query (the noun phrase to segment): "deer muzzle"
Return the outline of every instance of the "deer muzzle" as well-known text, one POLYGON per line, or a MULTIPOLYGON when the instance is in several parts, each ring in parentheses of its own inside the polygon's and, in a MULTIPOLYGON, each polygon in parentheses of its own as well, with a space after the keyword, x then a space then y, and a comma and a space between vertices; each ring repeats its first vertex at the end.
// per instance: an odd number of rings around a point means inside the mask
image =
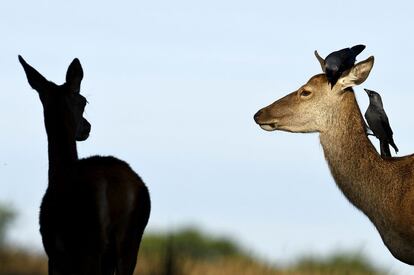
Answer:
POLYGON ((264 109, 260 109, 254 116, 254 119, 257 124, 264 130, 269 131, 273 131, 277 129, 277 122, 274 120, 270 121, 266 119, 265 118, 265 113, 264 109))

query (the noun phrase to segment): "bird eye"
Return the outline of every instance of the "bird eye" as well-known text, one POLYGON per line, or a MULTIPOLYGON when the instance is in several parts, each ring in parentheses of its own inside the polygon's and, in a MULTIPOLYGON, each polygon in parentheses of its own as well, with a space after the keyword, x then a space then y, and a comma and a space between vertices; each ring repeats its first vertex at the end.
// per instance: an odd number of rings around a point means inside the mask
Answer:
POLYGON ((304 91, 301 91, 300 96, 302 97, 306 97, 312 94, 312 92, 306 90, 302 90, 304 91))

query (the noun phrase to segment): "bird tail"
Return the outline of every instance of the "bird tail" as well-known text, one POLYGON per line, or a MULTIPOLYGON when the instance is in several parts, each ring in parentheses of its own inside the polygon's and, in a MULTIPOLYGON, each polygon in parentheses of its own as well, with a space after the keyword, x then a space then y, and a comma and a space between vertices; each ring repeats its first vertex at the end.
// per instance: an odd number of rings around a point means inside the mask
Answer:
POLYGON ((399 151, 398 147, 396 146, 393 140, 391 140, 390 144, 394 149, 396 153, 399 151))
POLYGON ((356 45, 352 47, 351 46, 351 50, 354 52, 355 56, 359 55, 365 48, 367 46, 363 45, 356 45))
POLYGON ((381 156, 384 157, 391 157, 391 153, 390 150, 389 145, 388 143, 384 141, 380 141, 380 146, 381 156))

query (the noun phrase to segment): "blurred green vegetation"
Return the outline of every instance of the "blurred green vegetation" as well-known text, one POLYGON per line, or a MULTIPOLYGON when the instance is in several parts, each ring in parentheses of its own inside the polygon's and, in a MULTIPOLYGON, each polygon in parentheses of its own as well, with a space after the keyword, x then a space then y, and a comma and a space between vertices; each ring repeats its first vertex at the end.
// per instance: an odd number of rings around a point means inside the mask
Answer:
POLYGON ((389 274, 385 272, 385 271, 375 267, 373 265, 365 256, 358 252, 354 253, 338 252, 325 258, 309 257, 304 257, 298 260, 291 268, 293 270, 300 273, 307 274, 333 274, 331 275, 340 274, 389 274))
POLYGON ((284 274, 328 274, 333 275, 340 274, 364 275, 373 274, 388 274, 383 270, 376 267, 360 253, 351 253, 347 252, 337 253, 328 257, 304 257, 296 260, 294 264, 284 268, 279 267, 275 264, 266 263, 246 252, 233 239, 222 237, 214 237, 194 227, 188 227, 172 232, 151 232, 146 234, 141 245, 139 261, 150 257, 152 265, 144 263, 138 267, 138 274, 165 275, 188 274, 213 274, 217 275, 240 274, 250 275, 257 274, 263 275, 284 274))
MULTIPOLYGON (((135 274, 146 275, 264 275, 295 275, 300 274, 337 275, 348 274, 353 275, 386 274, 386 272, 375 267, 364 257, 358 253, 339 253, 326 258, 304 257, 289 267, 281 268, 273 264, 265 263, 249 254, 236 242, 230 238, 212 236, 193 227, 187 227, 179 230, 166 232, 149 232, 145 234, 142 242, 135 274)), ((2 245, 0 249, 0 275, 47 275, 47 260, 45 256, 10 246, 2 245)), ((0 205, 0 239, 4 245, 8 227, 15 217, 15 212, 5 205, 0 205)))
POLYGON ((0 248, 4 246, 5 244, 6 238, 6 234, 8 229, 14 220, 16 216, 15 212, 11 207, 4 204, 0 204, 0 248))
POLYGON ((219 237, 213 237, 193 227, 189 227, 187 228, 183 228, 175 232, 158 233, 152 232, 146 234, 141 244, 141 251, 145 252, 145 254, 154 256, 168 249, 172 249, 176 255, 186 258, 210 260, 228 256, 239 256, 243 255, 243 252, 235 242, 227 238, 219 237))

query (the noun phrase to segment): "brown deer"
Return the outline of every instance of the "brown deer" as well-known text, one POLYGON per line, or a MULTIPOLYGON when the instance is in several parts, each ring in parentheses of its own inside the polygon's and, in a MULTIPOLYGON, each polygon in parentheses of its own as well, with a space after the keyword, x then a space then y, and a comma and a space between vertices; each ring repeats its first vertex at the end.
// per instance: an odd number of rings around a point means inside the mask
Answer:
POLYGON ((141 179, 124 161, 111 157, 94 156, 84 159, 78 159, 76 141, 82 141, 88 138, 91 126, 82 115, 87 101, 80 93, 80 88, 83 72, 79 59, 74 59, 67 70, 66 81, 63 85, 57 85, 47 80, 19 55, 19 60, 23 67, 30 85, 38 92, 43 108, 45 125, 48 141, 49 173, 48 171, 49 183, 40 208, 40 230, 44 247, 49 259, 49 274, 57 275, 92 274, 108 274, 132 275, 135 267, 141 238, 149 218, 150 210, 150 198, 147 188, 141 179))
POLYGON ((360 84, 366 80, 374 64, 374 56, 369 58, 355 65, 341 76, 337 83, 331 89, 325 74, 319 74, 314 76, 296 91, 287 95, 268 106, 261 109, 255 114, 254 119, 261 128, 268 131, 278 130, 299 133, 319 132, 321 144, 332 175, 338 186, 347 198, 369 218, 376 227, 381 236, 383 241, 394 257, 405 263, 414 265, 414 155, 382 159, 366 135, 365 124, 355 97, 352 87, 360 84))

